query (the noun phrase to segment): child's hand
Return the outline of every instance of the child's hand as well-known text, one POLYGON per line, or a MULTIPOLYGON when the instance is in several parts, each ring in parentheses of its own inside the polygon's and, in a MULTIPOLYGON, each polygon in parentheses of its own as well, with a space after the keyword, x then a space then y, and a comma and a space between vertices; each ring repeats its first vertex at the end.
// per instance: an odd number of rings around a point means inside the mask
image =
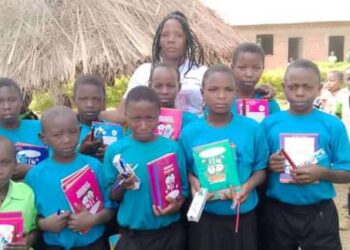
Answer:
POLYGON ((155 215, 156 216, 160 216, 167 215, 175 213, 179 211, 184 201, 184 198, 182 197, 178 200, 170 198, 171 197, 166 197, 166 199, 169 203, 167 207, 163 209, 154 205, 152 205, 153 211, 153 212, 155 215))
POLYGON ((285 157, 279 152, 277 153, 275 153, 270 156, 268 169, 273 172, 278 172, 276 173, 282 172, 284 171, 285 159, 285 157))
POLYGON ((95 155, 97 156, 95 157, 102 158, 103 158, 107 147, 109 146, 105 144, 101 144, 103 145, 99 146, 95 155))
POLYGON ((121 185, 123 189, 133 189, 135 187, 136 179, 135 175, 129 173, 127 178, 126 178, 121 174, 119 174, 117 178, 117 182, 119 182, 123 179, 125 179, 123 183, 121 185))
POLYGON ((269 84, 260 84, 262 85, 257 85, 255 88, 255 92, 263 96, 262 97, 262 98, 267 99, 272 99, 276 96, 276 92, 274 88, 274 87, 269 84))
POLYGON ((79 148, 79 152, 85 154, 90 155, 94 155, 99 148, 103 145, 103 141, 101 140, 92 140, 91 142, 91 134, 88 134, 82 141, 79 148))
POLYGON ((302 167, 301 167, 297 169, 292 169, 291 172, 293 179, 293 183, 300 184, 306 184, 313 183, 316 181, 318 181, 323 178, 326 174, 328 170, 325 168, 318 165, 313 164, 302 167))
POLYGON ((188 178, 191 188, 191 193, 193 198, 196 192, 200 192, 201 188, 200 190, 200 185, 199 181, 196 176, 195 177, 192 173, 188 173, 188 178))
POLYGON ((95 225, 96 220, 96 216, 95 214, 91 214, 88 210, 81 206, 80 205, 79 211, 80 212, 76 214, 72 214, 69 219, 67 224, 68 226, 71 230, 76 232, 88 230, 95 225))
POLYGON ((38 223, 40 229, 44 231, 55 232, 59 232, 67 226, 67 223, 71 215, 71 214, 67 212, 64 212, 58 215, 56 213, 46 218, 39 218, 38 223))

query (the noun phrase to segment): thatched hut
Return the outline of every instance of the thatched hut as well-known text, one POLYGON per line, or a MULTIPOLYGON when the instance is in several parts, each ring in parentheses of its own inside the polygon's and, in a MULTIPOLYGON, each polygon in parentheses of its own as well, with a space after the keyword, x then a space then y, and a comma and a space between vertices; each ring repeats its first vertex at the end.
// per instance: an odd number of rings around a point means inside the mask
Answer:
POLYGON ((162 17, 171 11, 179 10, 185 13, 204 48, 207 62, 227 61, 234 46, 242 40, 229 25, 225 24, 219 17, 197 0, 97 0, 13 0, 9 1, 3 1, 0 7, 0 76, 7 76, 15 79, 25 87, 52 86, 53 83, 59 83, 72 80, 79 73, 93 73, 101 75, 106 79, 112 79, 119 74, 130 74, 139 63, 149 59, 151 52, 151 46, 154 33, 157 26, 162 17))

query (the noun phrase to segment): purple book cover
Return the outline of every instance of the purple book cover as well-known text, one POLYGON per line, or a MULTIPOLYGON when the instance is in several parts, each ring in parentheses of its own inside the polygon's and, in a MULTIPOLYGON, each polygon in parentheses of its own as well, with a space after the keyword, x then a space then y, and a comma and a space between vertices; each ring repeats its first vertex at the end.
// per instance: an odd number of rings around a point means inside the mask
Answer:
POLYGON ((151 194, 154 205, 164 208, 168 205, 166 198, 168 196, 174 199, 179 199, 181 192, 181 182, 179 173, 179 169, 175 153, 171 153, 163 156, 147 164, 150 182, 151 194))

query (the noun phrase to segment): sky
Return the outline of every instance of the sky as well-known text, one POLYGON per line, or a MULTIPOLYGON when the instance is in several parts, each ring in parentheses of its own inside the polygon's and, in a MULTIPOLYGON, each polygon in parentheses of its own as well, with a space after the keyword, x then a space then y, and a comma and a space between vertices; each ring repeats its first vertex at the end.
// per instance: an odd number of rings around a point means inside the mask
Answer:
POLYGON ((294 0, 290 1, 282 0, 245 0, 241 1, 233 0, 200 0, 205 4, 212 8, 222 16, 224 20, 231 24, 236 25, 263 24, 282 23, 294 23, 320 21, 350 21, 350 0, 294 0))

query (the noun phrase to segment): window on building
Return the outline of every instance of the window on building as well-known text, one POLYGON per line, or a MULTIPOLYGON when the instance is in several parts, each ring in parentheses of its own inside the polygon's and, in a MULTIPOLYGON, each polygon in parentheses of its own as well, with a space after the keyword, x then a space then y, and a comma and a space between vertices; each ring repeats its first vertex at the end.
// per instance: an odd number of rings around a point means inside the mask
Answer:
POLYGON ((288 62, 292 62, 295 60, 302 58, 302 38, 298 37, 288 38, 288 62))
POLYGON ((332 54, 336 55, 337 61, 343 61, 344 59, 344 40, 345 40, 344 36, 330 36, 329 39, 328 56, 332 54))
POLYGON ((257 38, 257 44, 259 44, 263 50, 266 55, 273 55, 273 35, 269 34, 260 34, 262 35, 257 35, 256 40, 257 38))

